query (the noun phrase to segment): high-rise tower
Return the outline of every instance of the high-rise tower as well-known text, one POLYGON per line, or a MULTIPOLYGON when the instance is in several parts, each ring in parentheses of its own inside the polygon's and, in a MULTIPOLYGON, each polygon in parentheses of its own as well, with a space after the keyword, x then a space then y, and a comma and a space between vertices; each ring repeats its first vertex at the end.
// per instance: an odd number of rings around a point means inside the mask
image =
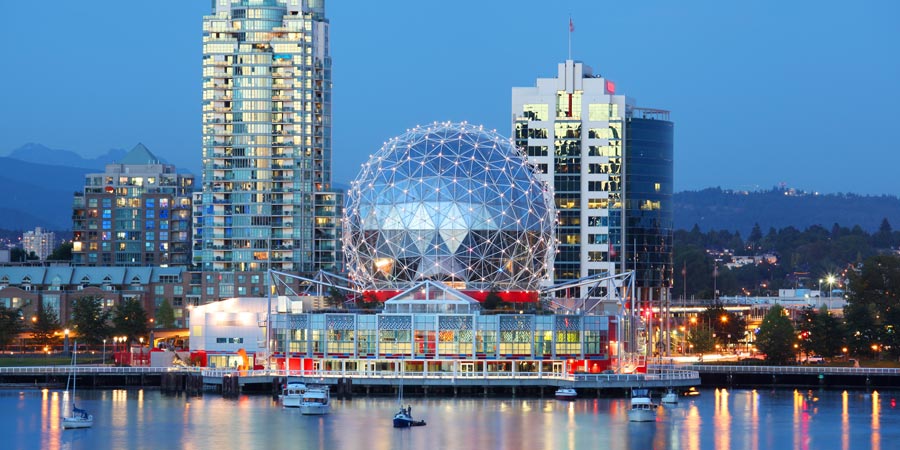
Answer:
POLYGON ((195 261, 205 271, 254 271, 272 269, 307 273, 319 270, 339 271, 342 263, 339 242, 342 195, 331 191, 331 61, 328 36, 329 24, 324 11, 324 0, 213 0, 213 14, 204 18, 203 72, 203 151, 202 192, 195 210, 195 261))
MULTIPOLYGON (((557 78, 538 78, 535 87, 512 88, 513 127, 516 142, 542 170, 544 179, 554 187, 559 223, 557 230, 558 244, 554 267, 554 281, 558 283, 600 273, 614 274, 636 269, 636 285, 641 299, 657 300, 668 294, 672 270, 672 178, 673 127, 667 111, 637 108, 633 99, 617 93, 614 82, 593 73, 591 68, 578 61, 568 60, 558 66, 557 78)), ((586 292, 570 292, 575 296, 583 296, 586 292)))

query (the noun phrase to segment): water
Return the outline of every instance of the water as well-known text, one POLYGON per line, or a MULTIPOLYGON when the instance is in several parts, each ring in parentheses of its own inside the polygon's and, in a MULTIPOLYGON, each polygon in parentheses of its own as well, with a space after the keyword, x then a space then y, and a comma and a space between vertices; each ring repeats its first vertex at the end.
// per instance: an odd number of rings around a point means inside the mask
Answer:
POLYGON ((78 391, 78 405, 94 413, 94 427, 86 430, 62 430, 59 421, 69 397, 63 392, 51 390, 0 390, 0 449, 245 449, 474 449, 640 449, 661 448, 684 449, 900 449, 900 410, 896 402, 900 392, 868 393, 861 391, 721 390, 705 389, 699 397, 683 398, 677 406, 665 406, 655 423, 630 423, 627 418, 627 399, 580 399, 571 403, 550 399, 408 398, 415 417, 427 420, 428 426, 410 429, 393 429, 390 420, 397 408, 396 399, 359 397, 349 401, 334 400, 330 416, 301 416, 297 410, 286 410, 266 396, 251 396, 227 400, 211 393, 201 398, 167 397, 154 390, 78 391))

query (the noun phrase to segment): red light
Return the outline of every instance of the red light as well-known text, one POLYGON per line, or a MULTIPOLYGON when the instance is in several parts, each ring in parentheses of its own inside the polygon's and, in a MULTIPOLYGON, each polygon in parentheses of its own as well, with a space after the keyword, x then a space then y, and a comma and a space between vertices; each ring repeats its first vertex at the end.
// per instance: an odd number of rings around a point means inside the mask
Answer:
POLYGON ((609 80, 606 80, 605 84, 607 93, 612 94, 616 93, 615 92, 615 83, 609 80))

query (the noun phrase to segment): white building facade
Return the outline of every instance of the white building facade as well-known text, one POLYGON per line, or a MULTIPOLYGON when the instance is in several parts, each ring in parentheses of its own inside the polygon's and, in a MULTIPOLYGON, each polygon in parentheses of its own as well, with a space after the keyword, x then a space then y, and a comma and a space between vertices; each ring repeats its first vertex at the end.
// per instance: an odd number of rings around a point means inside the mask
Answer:
POLYGON ((23 232, 22 243, 26 255, 30 255, 32 252, 40 258, 40 260, 44 260, 52 253, 56 246, 56 237, 54 232, 49 232, 43 231, 41 227, 36 227, 34 231, 23 232))
POLYGON ((590 67, 580 62, 569 60, 559 65, 557 78, 538 78, 535 87, 519 87, 512 90, 513 127, 516 145, 525 149, 530 161, 536 163, 543 173, 542 177, 554 190, 559 219, 557 230, 558 250, 554 265, 554 279, 557 283, 605 272, 616 273, 621 261, 623 179, 622 175, 626 97, 615 93, 615 85, 610 81, 594 75, 590 67))

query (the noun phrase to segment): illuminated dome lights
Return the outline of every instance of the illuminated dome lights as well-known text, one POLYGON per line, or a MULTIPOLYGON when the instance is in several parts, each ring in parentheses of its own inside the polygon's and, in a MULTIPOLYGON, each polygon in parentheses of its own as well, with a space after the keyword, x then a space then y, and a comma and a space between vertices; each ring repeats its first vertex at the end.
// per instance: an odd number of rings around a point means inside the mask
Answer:
POLYGON ((446 122, 417 127, 388 141, 364 165, 348 191, 343 228, 343 242, 351 277, 370 289, 405 289, 412 283, 424 280, 436 280, 460 290, 500 290, 535 291, 551 266, 555 248, 554 230, 556 217, 551 193, 521 152, 500 135, 469 124, 446 122))

